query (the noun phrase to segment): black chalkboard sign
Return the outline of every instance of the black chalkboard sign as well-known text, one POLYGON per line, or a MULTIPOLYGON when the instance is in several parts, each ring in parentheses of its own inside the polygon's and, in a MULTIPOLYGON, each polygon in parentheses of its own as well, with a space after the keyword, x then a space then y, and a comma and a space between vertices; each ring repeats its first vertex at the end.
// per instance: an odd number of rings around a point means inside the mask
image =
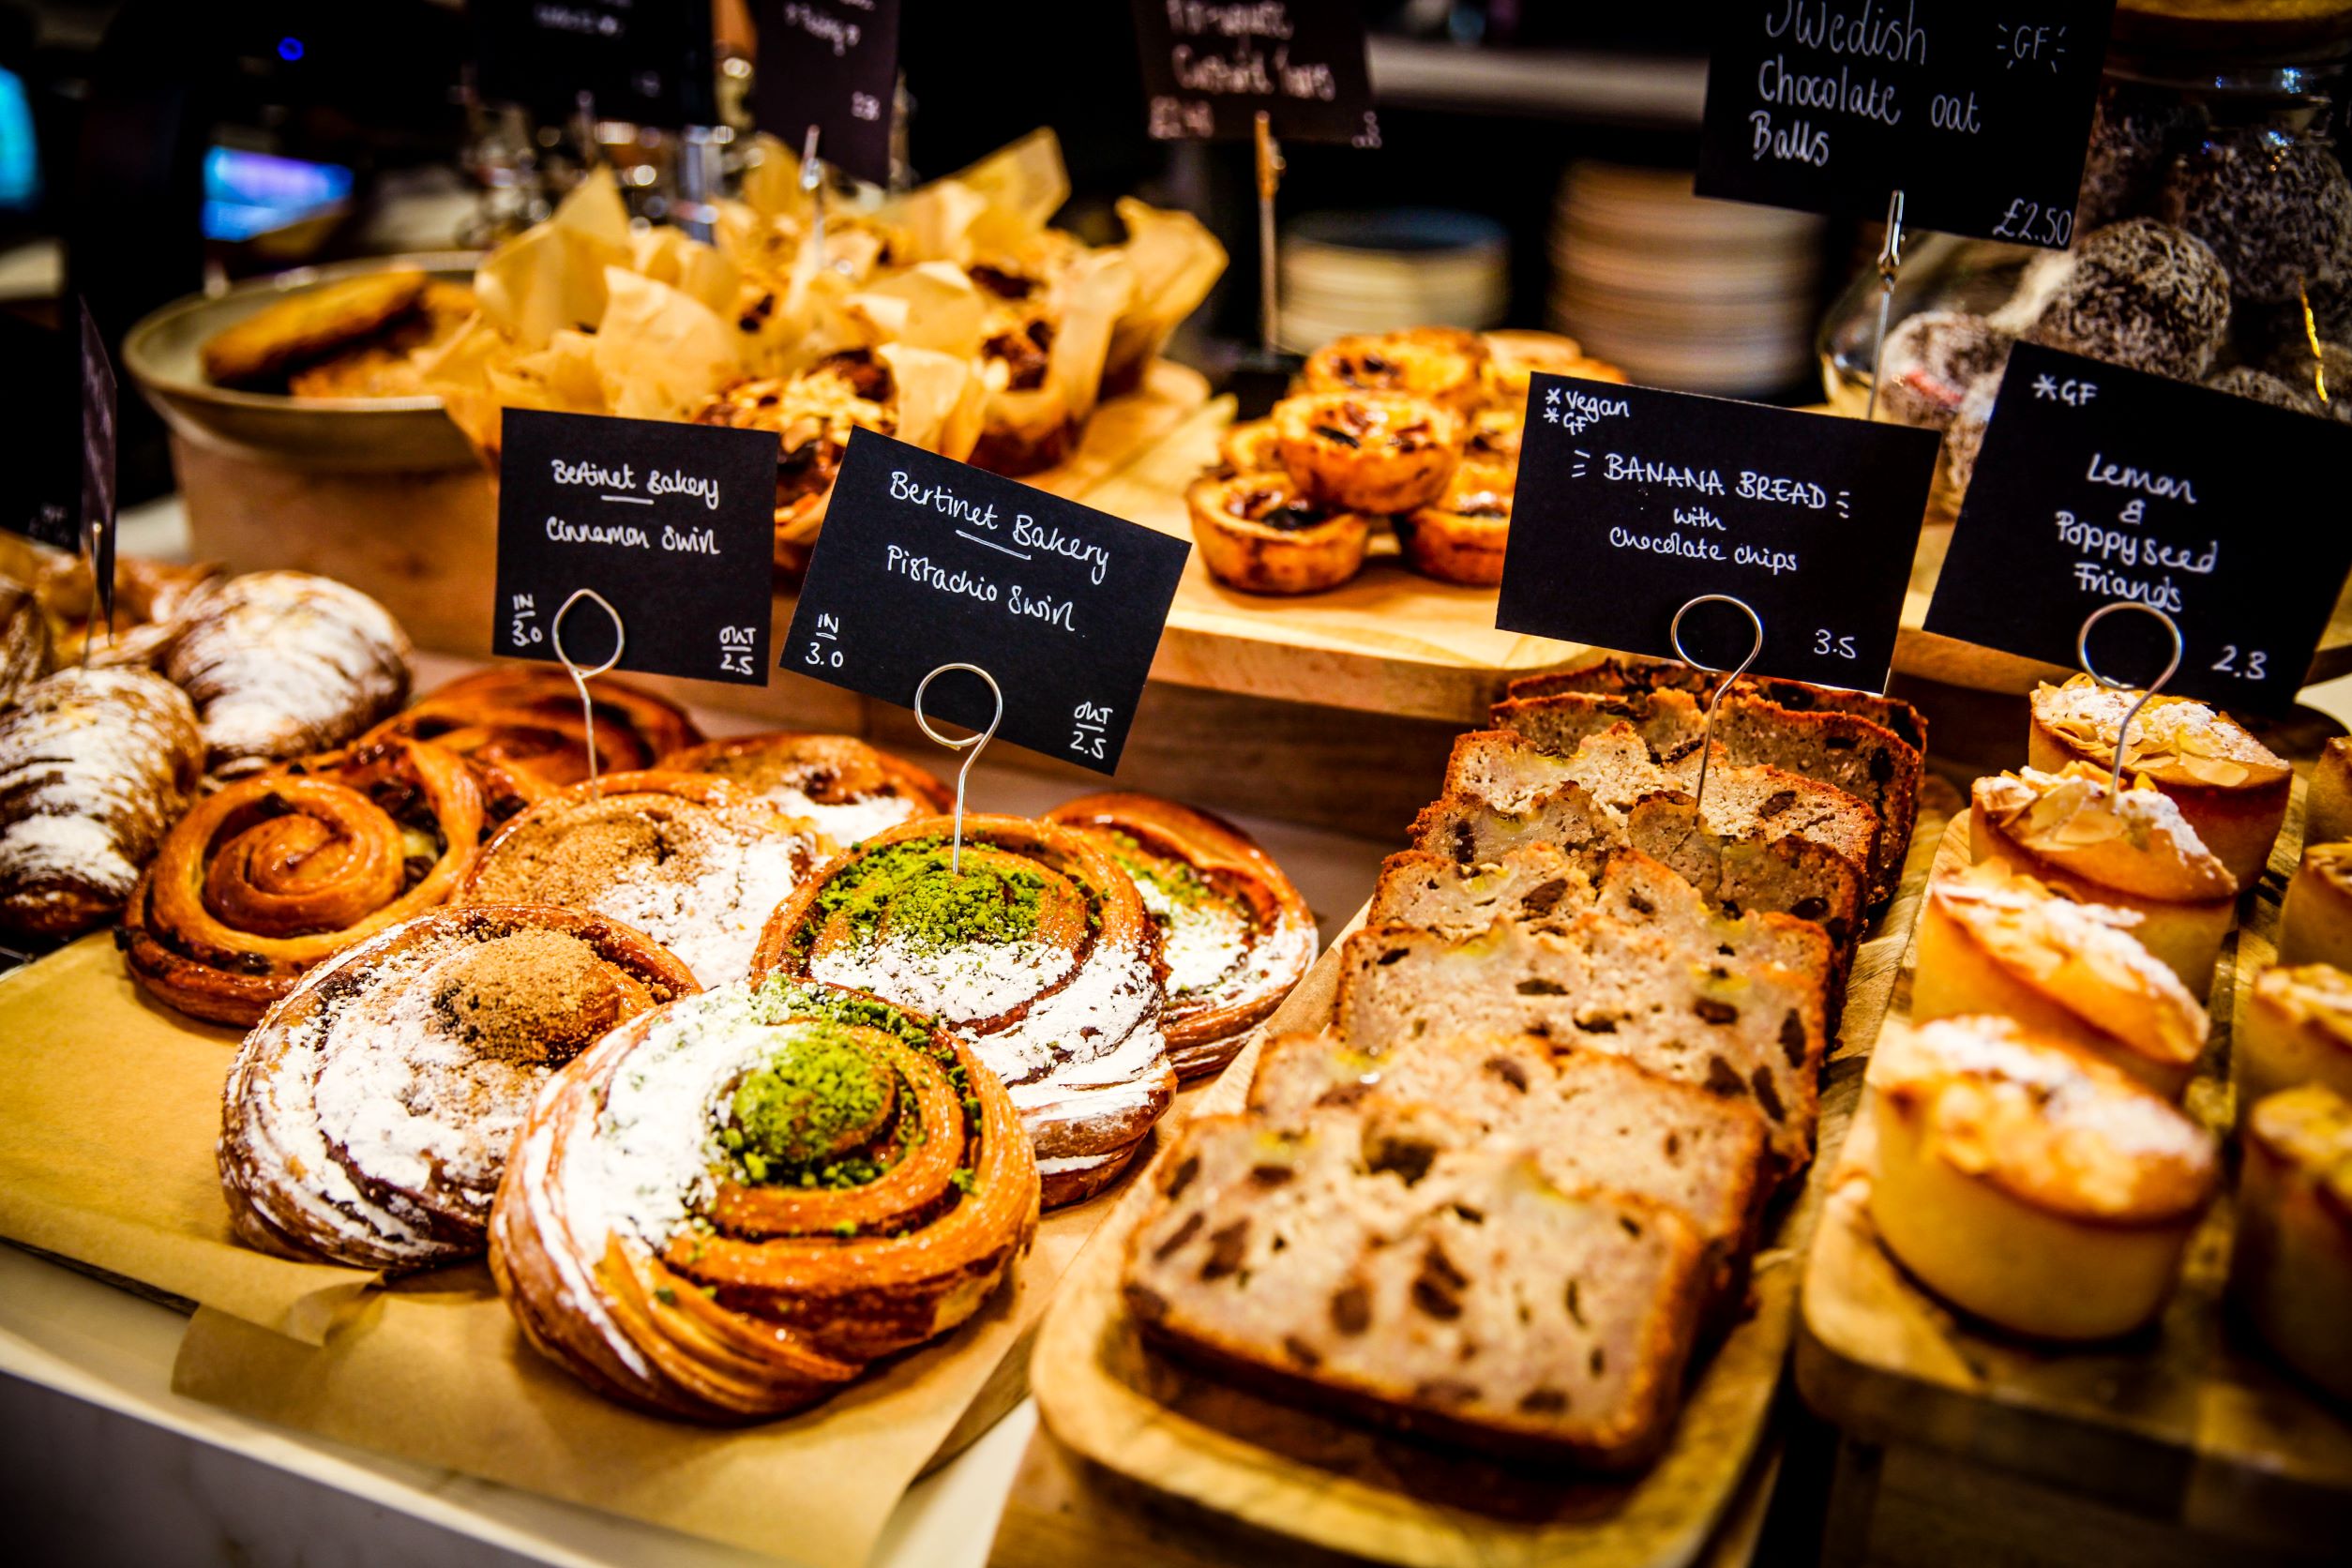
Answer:
MULTIPOLYGON (((902 705, 912 705, 919 682, 942 664, 969 663, 989 671, 1003 695, 1001 738, 1105 774, 1117 765, 1190 546, 1184 541, 861 429, 847 447, 780 662, 781 668, 902 705)), ((982 682, 961 674, 942 677, 925 697, 926 713, 975 730, 987 727, 995 706, 982 682)))
POLYGON ((1904 190, 1906 226, 2063 249, 2072 237, 2088 128, 2115 0, 2025 0, 1996 6, 1964 0, 1715 0, 1710 20, 1710 66, 1697 183, 1697 193, 1805 210, 1878 216, 1895 188, 1904 190))
POLYGON ((598 116, 666 128, 716 124, 711 7, 687 0, 468 0, 475 34, 479 90, 486 99, 521 104, 543 120, 559 123, 575 112, 578 94, 590 94, 598 116))
MULTIPOLYGON (((2344 475, 2352 473, 2352 427, 2028 343, 2013 349, 1927 616, 1926 629, 2061 666, 2076 665, 2078 632, 2089 613, 2117 599, 2146 603, 2169 613, 2182 631, 2183 663, 2164 690, 2227 706, 2276 711, 2291 705, 2352 564, 2352 529, 2345 526, 2344 475)), ((2151 616, 2118 614, 2100 623, 2090 648, 2099 671, 2112 679, 2145 683, 2163 668, 2170 640, 2151 616)))
MULTIPOLYGON (((1731 595, 1754 608, 1762 625, 1763 644, 1752 671, 1849 688, 1883 690, 1938 447, 1935 432, 1663 390, 1541 375, 1534 377, 1497 618, 1499 627, 1647 655, 1677 657, 1669 632, 1678 611, 1697 596, 1731 595)), ((1693 611, 1683 630, 1687 651, 1711 667, 1734 667, 1748 651, 1755 632, 1736 608, 1712 604, 1693 611)))
POLYGON ((67 390, 76 384, 81 360, 78 338, 0 312, 0 362, 10 369, 0 381, 0 426, 10 432, 6 487, 0 487, 0 527, 55 548, 77 551, 81 549, 81 405, 67 390))
POLYGON ((876 184, 888 183, 900 21, 900 0, 761 0, 754 103, 758 124, 797 151, 809 127, 820 129, 820 158, 859 178, 876 184))
MULTIPOLYGON (((749 685, 767 684, 777 436, 771 432, 677 423, 508 409, 503 419, 493 652, 511 656, 556 661, 554 624, 569 596, 583 587, 602 595, 620 615, 626 631, 621 669, 749 685)), ((613 653, 612 621, 592 602, 582 601, 562 624, 565 653, 581 667, 595 668, 613 653)))
POLYGON ((1351 0, 1133 0, 1147 104, 1146 129, 1157 140, 1229 140, 1253 137, 1255 113, 1265 111, 1276 137, 1378 147, 1380 138, 1373 106, 1361 8, 1351 0))

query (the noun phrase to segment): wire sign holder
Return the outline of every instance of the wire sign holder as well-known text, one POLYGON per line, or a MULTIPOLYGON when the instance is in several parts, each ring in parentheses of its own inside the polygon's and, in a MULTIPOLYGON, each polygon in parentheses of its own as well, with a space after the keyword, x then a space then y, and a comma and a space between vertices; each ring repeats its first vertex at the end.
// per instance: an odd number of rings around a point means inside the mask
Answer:
POLYGON ((960 877, 960 852, 968 774, 981 751, 996 732, 1004 714, 1003 693, 994 677, 986 670, 974 664, 957 662, 942 665, 929 671, 917 686, 912 709, 919 728, 928 738, 954 752, 965 754, 957 777, 951 848, 951 877, 960 877), (935 728, 924 708, 925 694, 931 683, 943 673, 967 671, 986 683, 995 701, 995 711, 986 729, 959 739, 948 736, 935 728))
POLYGON ((1670 626, 1670 640, 1678 656, 1692 667, 1711 674, 1725 674, 1725 679, 1717 686, 1707 703, 1701 751, 1701 762, 1694 796, 1694 820, 1697 820, 1703 802, 1711 757, 1713 732, 1718 706, 1731 686, 1749 669, 1763 649, 1764 635, 1760 617, 1752 606, 1735 596, 1710 593, 1686 601, 1677 611, 1670 626), (1733 605, 1747 616, 1755 632, 1750 650, 1735 668, 1726 671, 1704 663, 1685 651, 1681 632, 1684 619, 1693 609, 1711 603, 1733 605))
POLYGON ((2131 683, 2111 679, 2093 667, 2088 645, 2092 629, 2103 618, 2118 611, 2133 611, 2152 616, 2163 624, 2170 638, 2171 651, 2168 662, 2126 712, 2118 725, 2115 745, 2115 761, 2110 779, 2110 796, 2120 796, 2130 728, 2143 708, 2162 690, 2179 670, 2185 653, 2181 629, 2173 616, 2161 609, 2134 600, 2116 600, 2094 611, 2086 619, 2077 636, 2077 657, 2082 669, 2102 686, 2111 689, 2129 689, 2131 683))
POLYGON ((556 613, 550 626, 551 648, 574 684, 580 697, 583 721, 583 738, 587 755, 587 781, 591 795, 600 794, 598 756, 593 703, 586 681, 607 673, 616 667, 626 649, 626 626, 618 611, 602 596, 591 588, 575 589, 556 613), (592 670, 584 670, 564 649, 562 627, 566 615, 583 599, 595 602, 611 618, 616 642, 611 656, 592 670))
POLYGON ((1887 210, 1886 234, 1876 262, 1881 283, 1874 340, 1871 384, 1865 413, 1865 422, 1874 419, 1880 386, 1885 375, 1885 349, 1892 296, 1903 258, 1905 192, 1899 188, 1891 192, 1887 210))

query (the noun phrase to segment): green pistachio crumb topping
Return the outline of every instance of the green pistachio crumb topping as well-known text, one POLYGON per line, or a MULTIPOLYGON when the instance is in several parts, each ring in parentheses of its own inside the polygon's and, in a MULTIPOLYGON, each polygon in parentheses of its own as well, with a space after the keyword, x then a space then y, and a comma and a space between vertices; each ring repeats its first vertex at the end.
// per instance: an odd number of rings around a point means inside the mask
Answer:
POLYGON ((842 913, 862 936, 871 936, 887 915, 893 936, 916 948, 936 949, 971 942, 1010 943, 1029 939, 1036 930, 1045 880, 1037 871, 1021 866, 967 866, 960 875, 952 870, 949 847, 933 840, 911 840, 878 849, 837 874, 816 898, 813 919, 804 928, 809 935, 842 913))

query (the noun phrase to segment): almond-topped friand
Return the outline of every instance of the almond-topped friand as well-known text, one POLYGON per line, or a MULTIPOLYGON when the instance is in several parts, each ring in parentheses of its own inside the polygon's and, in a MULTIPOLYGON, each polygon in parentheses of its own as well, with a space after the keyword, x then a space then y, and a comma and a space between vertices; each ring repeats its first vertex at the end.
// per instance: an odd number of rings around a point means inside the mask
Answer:
POLYGON ((846 735, 779 732, 732 737, 669 753, 659 762, 663 770, 707 775, 728 779, 785 814, 811 822, 837 845, 848 846, 912 818, 949 811, 955 794, 942 780, 915 764, 846 735))
POLYGON ((1409 394, 1468 416, 1486 400, 1483 375, 1488 349, 1476 333, 1446 327, 1419 327, 1375 335, 1347 336, 1334 339, 1307 356, 1300 383, 1309 392, 1371 392, 1409 394))
POLYGON ((1332 392, 1302 394, 1277 403, 1274 412, 1284 470, 1315 500, 1352 513, 1401 513, 1436 502, 1442 494, 1460 460, 1464 428, 1460 415, 1422 399, 1395 393, 1332 392))
POLYGON ((1937 1019, 1915 1027, 1889 1019, 1868 1068, 1877 1144, 1868 1207, 1881 1241, 1909 1273, 1952 1304, 2018 1333, 2059 1340, 2093 1340, 2127 1333, 2152 1319, 2174 1287, 2186 1245, 2219 1185, 2220 1161, 2211 1136, 2167 1100, 2097 1056, 2003 1018, 1977 1015, 1937 1019))
POLYGON ((1648 1462, 1666 1442, 1705 1303, 1711 1267, 1703 1242, 1681 1212, 1633 1194, 1555 1186, 1531 1153, 1483 1145, 1474 1126, 1425 1107, 1380 1102, 1279 1126, 1254 1117, 1211 1116, 1192 1121, 1156 1168, 1150 1208, 1132 1234, 1122 1280, 1124 1304, 1150 1342, 1277 1395, 1483 1450, 1625 1470, 1648 1462))
POLYGON ((1542 372, 1617 384, 1626 381, 1623 370, 1586 354, 1576 339, 1549 332, 1513 329, 1491 331, 1480 335, 1489 355, 1483 372, 1489 404, 1525 412, 1531 374, 1542 372))
POLYGON ((2254 978, 2232 1048, 2231 1064, 2240 1119, 2255 1102, 2270 1094, 2307 1082, 2318 1082, 2352 1098, 2352 973, 2328 963, 2271 967, 2254 978))
POLYGON ((2312 770, 2305 801, 2304 843, 2337 842, 2352 837, 2352 737, 2339 736, 2328 740, 2312 770))
POLYGON ((2209 989, 2222 940, 2235 921, 2239 882, 2205 845, 2171 798, 2147 784, 2113 792, 2107 768, 2074 762, 2055 774, 2030 768, 1976 779, 1971 791, 1970 850, 1976 862, 1998 858, 2077 902, 2108 905, 2141 916, 2135 933, 2146 947, 2176 972, 2194 995, 2209 989))
POLYGON ((2308 842, 2288 886, 2281 924, 2278 958, 2283 965, 2322 963, 2352 969, 2352 841, 2308 842))
POLYGON ((566 1062, 629 1019, 698 988, 685 965, 634 930, 596 914, 541 906, 485 906, 430 911, 310 970, 243 1041, 226 1081, 219 1164, 235 1230, 252 1246, 280 1255, 367 1268, 415 1269, 482 1253, 491 1204, 514 1137, 545 1080, 566 1062))
POLYGON ((1233 423, 1219 436, 1217 447, 1224 476, 1249 474, 1280 473, 1279 432, 1271 417, 1233 423))
POLYGON ((1289 595, 1319 592, 1345 583, 1362 568, 1371 533, 1367 520, 1353 512, 1331 509, 1313 501, 1287 474, 1258 472, 1225 477, 1202 476, 1187 487, 1186 501, 1194 535, 1208 571, 1220 582, 1246 593, 1289 595))
POLYGON ((920 818, 879 833, 829 862, 773 914, 761 935, 754 970, 862 990, 934 1017, 1004 1082, 1033 1144, 1048 1208, 1091 1197, 1125 1167, 1173 1098, 1177 1080, 1166 1049, 1161 935, 1134 882, 1098 841, 1070 827, 1010 817, 966 815, 959 861, 946 817, 920 818))
POLYGON ((1486 482, 1486 474, 1470 475, 1460 471, 1441 501, 1399 517, 1395 522, 1406 558, 1415 570, 1442 581, 1473 586, 1491 586, 1500 583, 1514 505, 1511 490, 1486 482))
POLYGON ((2264 1096, 2244 1114, 2245 1156, 2239 1187, 2229 1287, 2233 1300, 2279 1357, 2302 1377, 2340 1400, 2352 1401, 2352 1105, 2339 1089, 2314 1083, 2264 1096))
POLYGON ((722 1424, 768 1419, 814 1406, 852 1382, 874 1362, 926 1342, 969 1319, 994 1293, 1034 1237, 1040 1203, 1035 1166, 1005 1092, 962 1044, 917 1013, 852 992, 773 978, 686 998, 627 1020, 557 1072, 537 1098, 509 1156, 490 1223, 491 1273, 527 1341, 600 1394, 657 1413, 722 1424))
MULTIPOLYGON (((2123 767, 2127 782, 2143 779, 2174 801, 2193 828, 2244 888, 2260 878, 2285 816, 2293 769, 2231 717, 2194 700, 2159 695, 2148 700, 2132 721, 2123 767)), ((2077 761, 2113 770, 2118 728, 2143 692, 2105 686, 2088 674, 2077 674, 2059 686, 2041 685, 2032 696, 2028 763, 2052 774, 2077 761)))
POLYGON ((2176 975, 2131 934, 2140 922, 2131 912, 2066 900, 2034 879, 1995 861, 1930 882, 1919 921, 1917 968, 1910 1016, 1919 1021, 1952 1015, 1997 1014, 2099 1055, 2171 1100, 2180 1099, 2205 1046, 2210 1023, 2206 1010, 2176 975))

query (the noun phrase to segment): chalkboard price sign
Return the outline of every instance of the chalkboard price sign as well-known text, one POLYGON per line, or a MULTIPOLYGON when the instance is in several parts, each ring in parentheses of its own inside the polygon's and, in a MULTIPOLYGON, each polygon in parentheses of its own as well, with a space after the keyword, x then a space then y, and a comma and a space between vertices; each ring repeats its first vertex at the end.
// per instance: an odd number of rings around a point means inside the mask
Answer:
POLYGON ((820 158, 859 178, 876 184, 888 183, 900 26, 900 0, 761 0, 759 17, 756 116, 760 125, 796 150, 812 125, 820 130, 820 158))
POLYGON ((1252 137, 1256 113, 1265 112, 1275 137, 1377 147, 1380 138, 1373 106, 1361 8, 1351 0, 1133 0, 1147 101, 1147 133, 1158 140, 1233 140, 1252 137))
POLYGON ((544 120, 558 123, 574 112, 579 94, 589 93, 600 116, 667 128, 716 124, 711 7, 679 0, 468 0, 475 27, 480 90, 485 98, 521 104, 544 120))

